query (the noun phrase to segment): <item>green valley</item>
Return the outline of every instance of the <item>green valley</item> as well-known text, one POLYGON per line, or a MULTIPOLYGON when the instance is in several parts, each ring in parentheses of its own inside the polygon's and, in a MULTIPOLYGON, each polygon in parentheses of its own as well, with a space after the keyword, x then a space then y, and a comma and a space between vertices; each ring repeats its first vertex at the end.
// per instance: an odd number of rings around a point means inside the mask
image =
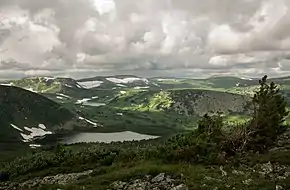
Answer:
POLYGON ((284 188, 289 187, 290 183, 287 173, 289 166, 289 131, 283 119, 288 120, 288 100, 287 78, 268 80, 277 82, 286 101, 277 99, 277 105, 268 103, 274 101, 271 95, 274 91, 266 91, 269 95, 258 94, 270 100, 263 104, 257 100, 255 104, 253 96, 259 89, 258 80, 241 79, 234 77, 214 77, 207 79, 162 79, 158 78, 146 79, 133 76, 124 76, 99 77, 77 80, 71 79, 38 77, 7 82, 1 86, 1 128, 2 150, 11 154, 0 162, 0 185, 8 189, 19 188, 40 189, 131 189, 131 186, 145 184, 163 189, 177 188, 192 189, 206 189, 214 187, 218 189, 272 189, 278 185, 284 188), (66 136, 81 142, 79 134, 112 134, 110 138, 115 138, 123 132, 128 131, 155 136, 160 138, 148 140, 106 143, 95 139, 91 143, 63 144, 62 137, 66 136), (266 106, 267 111, 259 110, 264 119, 255 116, 255 109, 256 104, 266 106), (168 175, 160 180, 165 186, 146 181, 148 174, 151 180, 163 175, 168 175), (267 135, 261 139, 255 127, 261 127, 267 135), (175 182, 165 182, 169 175, 175 182), (270 166, 274 172, 263 172, 270 166), (255 125, 253 121, 267 122, 255 125), (270 143, 266 148, 260 144, 270 143), (9 142, 9 150, 2 148, 7 146, 9 142), (11 148, 12 141, 16 146, 11 148), (77 175, 83 176, 75 179, 77 175), (282 122, 273 124, 270 122, 282 122))

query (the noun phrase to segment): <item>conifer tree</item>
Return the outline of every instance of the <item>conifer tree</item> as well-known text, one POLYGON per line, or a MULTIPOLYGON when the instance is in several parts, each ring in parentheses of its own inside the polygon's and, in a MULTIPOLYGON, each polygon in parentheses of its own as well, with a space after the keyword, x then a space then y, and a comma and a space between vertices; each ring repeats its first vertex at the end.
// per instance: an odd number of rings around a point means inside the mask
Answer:
POLYGON ((285 128, 284 122, 285 118, 288 114, 287 108, 287 104, 284 98, 280 92, 278 86, 272 81, 269 85, 267 82, 267 74, 258 82, 260 86, 258 91, 254 95, 252 99, 253 109, 254 107, 253 115, 252 119, 248 128, 251 139, 251 143, 249 143, 250 149, 255 150, 262 152, 268 149, 275 141, 278 135, 284 132, 285 128))

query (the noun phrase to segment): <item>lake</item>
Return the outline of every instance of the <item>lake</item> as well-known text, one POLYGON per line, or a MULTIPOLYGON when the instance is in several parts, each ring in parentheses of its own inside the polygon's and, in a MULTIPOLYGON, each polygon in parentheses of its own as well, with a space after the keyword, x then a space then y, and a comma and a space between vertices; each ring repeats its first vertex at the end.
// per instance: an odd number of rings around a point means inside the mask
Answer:
POLYGON ((83 142, 88 142, 86 143, 93 142, 104 142, 104 143, 128 141, 139 140, 146 140, 159 138, 159 136, 154 136, 142 134, 137 133, 129 131, 124 131, 124 132, 104 133, 79 133, 71 136, 67 136, 62 139, 61 142, 67 144, 71 144, 83 142))

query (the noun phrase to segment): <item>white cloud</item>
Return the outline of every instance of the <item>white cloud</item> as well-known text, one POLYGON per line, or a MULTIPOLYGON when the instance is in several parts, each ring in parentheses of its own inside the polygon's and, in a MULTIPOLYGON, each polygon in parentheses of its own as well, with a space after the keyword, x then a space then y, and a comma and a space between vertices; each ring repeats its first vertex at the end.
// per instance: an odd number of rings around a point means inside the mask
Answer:
MULTIPOLYGON (((178 1, 168 0, 148 0, 144 1, 126 0, 16 0, 6 1, 2 0, 0 4, 0 61, 0 69, 9 72, 13 76, 42 75, 72 75, 78 77, 96 73, 138 73, 142 75, 150 75, 154 73, 158 75, 188 75, 195 74, 200 76, 219 73, 242 74, 261 73, 265 72, 274 73, 283 73, 289 70, 288 61, 290 53, 290 2, 286 0, 203 0, 182 0, 178 1)), ((6 74, 0 70, 0 78, 5 78, 6 74)))

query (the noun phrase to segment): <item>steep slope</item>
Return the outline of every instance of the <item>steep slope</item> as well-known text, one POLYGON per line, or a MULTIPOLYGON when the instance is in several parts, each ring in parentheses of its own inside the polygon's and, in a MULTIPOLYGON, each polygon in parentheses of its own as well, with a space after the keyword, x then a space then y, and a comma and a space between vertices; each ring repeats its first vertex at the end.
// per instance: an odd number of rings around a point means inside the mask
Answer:
POLYGON ((87 127, 87 123, 80 119, 79 119, 77 115, 64 108, 59 104, 52 101, 42 96, 37 94, 17 87, 5 86, 0 85, 0 124, 1 128, 0 133, 0 143, 18 143, 25 142, 29 143, 33 141, 35 137, 39 137, 43 136, 47 134, 51 134, 57 131, 62 130, 69 130, 82 125, 87 127))

